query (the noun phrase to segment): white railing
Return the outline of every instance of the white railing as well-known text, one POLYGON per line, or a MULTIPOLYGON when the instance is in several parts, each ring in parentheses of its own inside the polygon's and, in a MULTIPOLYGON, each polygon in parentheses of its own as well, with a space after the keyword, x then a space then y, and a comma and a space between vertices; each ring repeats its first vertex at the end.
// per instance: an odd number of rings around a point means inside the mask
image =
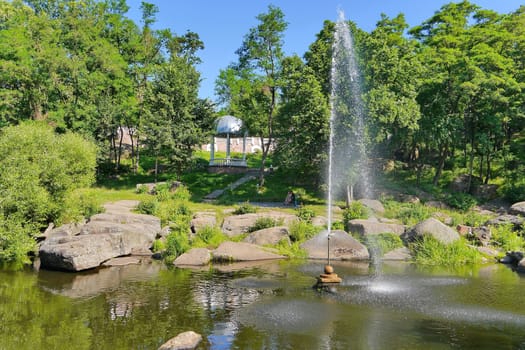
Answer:
POLYGON ((223 167, 247 167, 247 163, 246 160, 240 159, 219 158, 214 158, 216 159, 210 160, 209 164, 210 166, 223 167))

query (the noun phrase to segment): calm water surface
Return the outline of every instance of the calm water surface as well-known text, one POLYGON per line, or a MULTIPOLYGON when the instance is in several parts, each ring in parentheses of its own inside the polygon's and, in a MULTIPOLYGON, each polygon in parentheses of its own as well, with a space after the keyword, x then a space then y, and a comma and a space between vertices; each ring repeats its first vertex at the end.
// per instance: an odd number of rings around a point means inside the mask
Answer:
POLYGON ((204 336, 199 349, 514 349, 525 349, 525 278, 500 265, 431 270, 402 263, 380 265, 380 271, 366 264, 346 263, 334 264, 335 270, 343 280, 342 284, 330 289, 311 288, 323 268, 323 262, 286 262, 267 262, 251 267, 231 265, 202 270, 166 268, 162 263, 153 262, 148 264, 106 268, 96 271, 75 274, 42 270, 16 272, 0 271, 0 350, 23 349, 156 349, 167 340, 183 331, 194 330, 204 336))

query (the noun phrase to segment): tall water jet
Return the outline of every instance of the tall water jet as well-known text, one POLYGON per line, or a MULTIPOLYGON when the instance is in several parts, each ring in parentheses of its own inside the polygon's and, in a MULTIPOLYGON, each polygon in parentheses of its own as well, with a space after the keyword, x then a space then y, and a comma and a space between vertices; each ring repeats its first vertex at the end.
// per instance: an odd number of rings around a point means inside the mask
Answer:
POLYGON ((366 115, 362 97, 362 78, 360 72, 350 29, 345 19, 343 11, 339 11, 339 16, 335 26, 334 38, 332 48, 331 74, 330 119, 330 132, 329 145, 327 213, 328 266, 324 268, 333 271, 330 266, 330 240, 332 221, 332 207, 335 193, 341 194, 346 192, 347 200, 353 200, 354 189, 357 185, 362 198, 371 198, 371 192, 370 173, 368 167, 367 142, 365 119, 366 115))

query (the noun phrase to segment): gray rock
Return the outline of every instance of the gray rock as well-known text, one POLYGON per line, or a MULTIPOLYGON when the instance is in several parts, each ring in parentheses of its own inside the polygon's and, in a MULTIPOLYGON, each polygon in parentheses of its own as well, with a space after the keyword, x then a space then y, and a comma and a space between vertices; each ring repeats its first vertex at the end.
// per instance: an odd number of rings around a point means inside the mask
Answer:
POLYGON ((201 266, 208 265, 211 259, 211 253, 208 249, 204 248, 194 248, 179 256, 174 262, 174 266, 201 266))
POLYGON ((105 205, 109 212, 92 216, 89 222, 81 227, 77 236, 72 236, 61 234, 45 240, 40 247, 39 254, 42 268, 76 271, 91 269, 110 259, 134 253, 151 255, 150 248, 160 229, 160 219, 151 215, 135 214, 128 211, 137 203, 133 201, 121 201, 105 205))
POLYGON ((513 215, 517 215, 524 216, 525 218, 525 201, 521 202, 518 202, 512 205, 509 210, 509 214, 513 215))
POLYGON ((384 223, 376 221, 367 220, 361 219, 356 219, 349 221, 348 230, 352 233, 356 233, 362 235, 371 235, 383 233, 392 233, 398 235, 403 234, 405 230, 405 226, 398 224, 384 223))
POLYGON ((512 224, 514 228, 514 229, 518 229, 523 226, 525 222, 525 218, 520 217, 515 215, 503 214, 505 215, 500 215, 492 219, 488 220, 485 224, 488 225, 492 225, 496 226, 501 225, 512 224))
POLYGON ((70 237, 66 237, 62 239, 46 241, 40 246, 39 255, 42 268, 56 269, 60 270, 79 271, 94 268, 98 266, 105 261, 116 257, 131 254, 131 247, 123 243, 123 233, 108 234, 87 235, 70 237))
POLYGON ((524 273, 525 271, 525 259, 521 259, 518 263, 516 268, 518 272, 524 273))
POLYGON ((427 206, 440 209, 451 209, 448 205, 443 202, 439 201, 432 201, 432 200, 424 203, 426 207, 427 206))
POLYGON ((290 245, 289 233, 289 229, 285 226, 277 226, 275 227, 267 228, 250 233, 243 241, 249 243, 262 246, 267 245, 274 245, 278 243, 285 238, 290 245))
POLYGON ((158 348, 158 350, 188 350, 195 349, 199 344, 202 340, 202 336, 196 332, 190 331, 178 334, 176 337, 172 338, 158 348))
POLYGON ((222 243, 217 249, 212 252, 212 260, 222 262, 245 261, 270 260, 271 259, 284 259, 284 256, 276 254, 273 249, 263 248, 253 244, 242 242, 234 242, 228 241, 222 243))
POLYGON ((405 247, 401 247, 388 252, 383 255, 382 260, 391 261, 408 261, 412 259, 412 257, 411 253, 409 249, 405 247))
POLYGON ((277 222, 282 222, 283 225, 288 225, 298 220, 297 216, 291 214, 275 211, 268 211, 266 212, 256 213, 252 213, 240 215, 232 215, 225 218, 222 226, 222 230, 226 235, 230 237, 234 237, 244 233, 248 232, 250 228, 254 226, 258 218, 269 218, 273 219, 277 222))
POLYGON ((326 227, 327 223, 328 223, 328 219, 326 217, 322 216, 316 216, 312 218, 312 224, 313 226, 317 226, 326 227))
POLYGON ((453 229, 440 222, 440 221, 434 218, 430 218, 426 220, 417 224, 413 228, 402 235, 402 238, 409 241, 420 238, 424 236, 428 235, 433 237, 439 241, 446 244, 452 243, 460 238, 459 234, 453 229))
MULTIPOLYGON (((368 249, 363 245, 344 231, 337 230, 335 231, 331 231, 330 238, 330 258, 334 260, 362 260, 369 259, 368 249)), ((324 231, 301 245, 301 248, 307 250, 308 258, 313 259, 327 259, 328 247, 327 231, 324 231)))
POLYGON ((379 214, 383 214, 385 211, 385 209, 381 202, 377 200, 363 198, 359 200, 364 206, 370 209, 374 212, 379 214))
POLYGON ((193 217, 190 224, 192 232, 195 233, 199 232, 199 231, 205 227, 212 227, 216 226, 217 222, 217 220, 215 212, 210 211, 206 211, 204 212, 197 212, 193 217))

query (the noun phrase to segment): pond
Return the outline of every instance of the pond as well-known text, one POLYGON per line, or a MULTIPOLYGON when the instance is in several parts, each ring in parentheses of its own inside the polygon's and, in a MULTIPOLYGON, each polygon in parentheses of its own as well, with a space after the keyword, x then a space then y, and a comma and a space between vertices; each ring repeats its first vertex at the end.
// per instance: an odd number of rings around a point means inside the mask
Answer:
POLYGON ((523 297, 525 278, 499 264, 453 269, 428 269, 405 263, 384 263, 378 267, 363 263, 334 263, 335 272, 344 279, 341 284, 330 288, 313 288, 316 278, 323 270, 323 262, 271 261, 255 266, 233 264, 202 270, 168 268, 159 262, 102 269, 84 273, 68 273, 52 271, 0 271, 0 350, 21 349, 156 349, 167 340, 184 331, 192 330, 204 336, 199 349, 513 349, 525 349, 525 305, 523 297))

